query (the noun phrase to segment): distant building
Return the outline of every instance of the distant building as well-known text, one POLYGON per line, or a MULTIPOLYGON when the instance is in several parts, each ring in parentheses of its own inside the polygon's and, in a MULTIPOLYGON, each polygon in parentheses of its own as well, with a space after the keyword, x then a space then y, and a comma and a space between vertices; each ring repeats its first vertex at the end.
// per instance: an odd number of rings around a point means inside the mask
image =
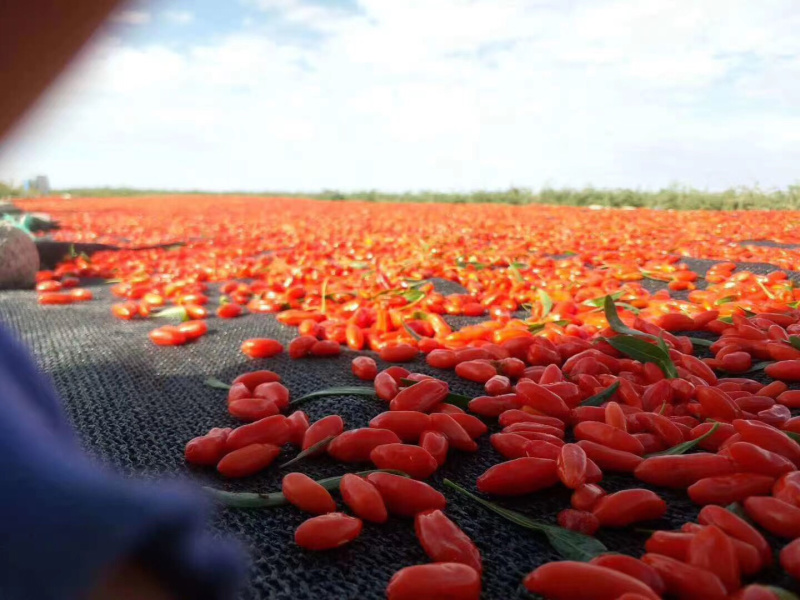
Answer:
POLYGON ((47 176, 39 175, 34 178, 32 187, 42 195, 46 195, 50 194, 51 190, 49 180, 47 176))
POLYGON ((25 181, 23 187, 25 195, 49 195, 51 191, 49 180, 47 176, 39 175, 31 179, 25 181))

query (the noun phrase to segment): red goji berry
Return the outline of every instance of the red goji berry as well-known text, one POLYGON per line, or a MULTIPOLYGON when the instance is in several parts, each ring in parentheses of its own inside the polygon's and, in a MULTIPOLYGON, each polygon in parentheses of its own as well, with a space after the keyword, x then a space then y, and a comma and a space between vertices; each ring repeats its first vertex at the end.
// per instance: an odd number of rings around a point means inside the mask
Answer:
POLYGON ((374 448, 385 444, 400 443, 400 439, 394 432, 385 429, 361 428, 343 432, 335 438, 327 447, 327 451, 330 456, 341 462, 355 463, 360 462, 369 462, 370 454, 374 448))
POLYGON ((627 432, 604 423, 587 421, 577 424, 573 429, 573 433, 578 440, 588 440, 616 450, 633 454, 640 455, 644 454, 644 448, 640 441, 627 432))
POLYGON ((293 339, 289 344, 288 350, 289 358, 296 359, 304 358, 310 355, 311 348, 315 345, 318 340, 316 337, 308 335, 303 335, 293 339))
POLYGON ((437 509, 445 509, 446 499, 442 494, 424 482, 387 473, 370 473, 367 478, 379 491, 389 513, 404 517, 412 517, 422 511, 437 509))
POLYGON ((497 396, 482 396, 472 399, 469 403, 469 410, 474 413, 486 417, 497 417, 510 410, 519 408, 522 404, 517 394, 504 394, 497 396))
POLYGON ((556 462, 552 460, 528 457, 524 457, 497 464, 491 467, 478 478, 477 487, 482 492, 495 495, 510 496, 526 495, 555 485, 558 481, 556 462))
POLYGON ((251 358, 258 359, 268 358, 280 354, 283 350, 283 345, 276 340, 265 338, 255 338, 249 339, 242 343, 241 349, 242 353, 251 358))
POLYGON ((298 447, 302 445, 305 433, 309 427, 309 422, 305 412, 297 410, 287 417, 287 422, 289 423, 291 430, 291 435, 289 441, 291 444, 298 447))
POLYGON ((571 505, 574 509, 582 511, 590 511, 596 504, 599 499, 606 495, 606 492, 599 486, 595 484, 584 484, 577 488, 573 493, 571 497, 571 505))
POLYGON ((329 357, 338 356, 341 352, 341 347, 338 342, 331 340, 318 340, 309 349, 309 355, 316 357, 329 357))
POLYGON ((336 511, 336 504, 328 491, 320 484, 304 474, 295 472, 284 476, 282 482, 282 493, 290 503, 303 511, 315 514, 331 513, 336 511))
POLYGON ((344 430, 344 423, 342 419, 339 415, 329 415, 313 423, 306 430, 302 442, 302 450, 306 450, 326 438, 340 435, 344 430))
POLYGON ((235 450, 253 444, 272 444, 279 447, 288 442, 291 435, 291 428, 285 416, 281 415, 274 415, 259 420, 253 423, 241 426, 233 430, 227 438, 226 445, 229 450, 235 450))
POLYGON ((360 356, 353 359, 351 366, 353 374, 361 380, 366 381, 374 381, 378 373, 378 366, 372 358, 365 356, 360 356))
POLYGON ((623 527, 637 522, 660 519, 666 512, 666 502, 655 493, 649 490, 641 489, 627 489, 600 498, 593 506, 592 513, 596 516, 603 527, 623 527))
POLYGON ((480 552, 472 540, 452 521, 439 509, 418 513, 415 518, 415 530, 417 537, 426 553, 434 561, 440 563, 452 562, 465 564, 475 569, 478 573, 482 573, 482 562, 480 552))
POLYGON ((792 471, 781 477, 774 485, 772 491, 773 496, 795 506, 800 507, 800 472, 796 471, 792 471))
POLYGON ((690 486, 687 491, 692 501, 699 505, 712 504, 725 505, 743 500, 752 495, 761 495, 770 493, 774 482, 774 477, 766 475, 760 475, 750 472, 748 473, 737 473, 701 479, 690 486))
POLYGON ((295 543, 304 549, 316 551, 328 550, 339 547, 352 541, 360 535, 363 525, 361 520, 341 513, 332 512, 305 520, 295 531, 295 543))
POLYGON ((785 360, 773 363, 767 366, 764 370, 767 376, 784 381, 800 381, 800 360, 794 359, 796 360, 785 360))
POLYGON ((793 539, 800 537, 800 508, 776 498, 764 496, 753 496, 744 500, 744 506, 748 516, 765 529, 777 536, 793 539))
POLYGON ((344 475, 340 483, 340 492, 344 502, 359 518, 377 523, 384 523, 388 518, 388 513, 382 497, 376 487, 368 481, 357 475, 348 473, 344 475))
POLYGON ((423 431, 429 429, 431 425, 431 419, 429 415, 425 413, 414 411, 390 411, 379 414, 370 421, 369 426, 373 428, 386 429, 395 432, 403 442, 414 442, 418 441, 423 431))
POLYGON ((689 545, 688 554, 688 563, 717 575, 729 593, 735 592, 741 585, 741 578, 737 556, 732 541, 723 531, 716 527, 710 525, 694 535, 689 545))
POLYGON ((256 473, 268 467, 277 457, 280 453, 280 448, 276 445, 265 443, 254 443, 232 451, 224 456, 217 465, 218 472, 226 477, 233 478, 245 477, 256 473))
POLYGON ((785 434, 769 425, 753 420, 748 420, 740 419, 733 422, 733 426, 742 437, 743 441, 752 443, 765 449, 783 456, 792 462, 796 467, 800 466, 800 446, 785 434))
POLYGON ((665 590, 664 582, 654 569, 640 560, 633 557, 620 554, 603 554, 592 559, 589 564, 600 566, 620 572, 630 576, 642 582, 646 585, 655 593, 659 596, 662 596, 665 590))
POLYGON ((524 404, 547 415, 555 417, 563 421, 569 417, 570 409, 561 397, 544 387, 528 379, 521 379, 517 384, 515 389, 521 400, 524 404))
POLYGON ((586 453, 589 458, 596 463, 599 468, 605 471, 632 472, 644 461, 641 456, 607 447, 588 440, 582 440, 577 443, 586 453))
POLYGON ((394 574, 388 584, 386 592, 387 600, 418 600, 423 598, 427 600, 448 600, 452 599, 467 600, 479 600, 481 593, 481 584, 480 575, 473 567, 460 563, 438 563, 417 565, 404 568, 394 574))
MULTIPOLYGON (((462 427, 473 440, 485 434, 488 430, 487 425, 477 418, 471 415, 461 412, 456 411, 452 412, 448 412, 452 419, 462 427)), ((438 410, 445 406, 449 407, 458 408, 451 405, 445 404, 441 404, 437 407, 437 412, 445 412, 438 410)))
POLYGON ((484 386, 485 392, 491 396, 496 396, 512 392, 512 386, 508 377, 501 375, 495 375, 485 382, 484 386))
POLYGON ((385 469, 399 470, 417 479, 425 479, 434 473, 438 467, 436 459, 424 448, 417 446, 399 443, 392 443, 375 447, 370 454, 370 459, 378 468, 385 469))
POLYGON ((449 445, 448 441, 445 435, 438 431, 430 430, 425 430, 420 436, 419 443, 421 447, 425 449, 436 459, 438 466, 442 466, 446 461, 449 445))
POLYGON ((640 480, 653 485, 676 488, 685 488, 698 481, 705 478, 731 474, 737 471, 732 459, 722 455, 705 453, 690 454, 654 456, 646 459, 635 469, 634 474, 640 480))
POLYGON ((484 384, 497 374, 496 368, 491 364, 482 360, 474 360, 461 362, 455 366, 455 371, 458 376, 464 379, 484 384))
MULTIPOLYGON (((216 313, 219 318, 228 319, 239 317, 242 313, 242 309, 240 305, 233 303, 230 303, 221 305, 217 308, 216 313)), ((195 299, 194 303, 198 303, 195 299)))
POLYGON ((454 420, 453 416, 441 413, 431 414, 431 428, 444 434, 448 441, 449 445, 458 450, 469 452, 473 452, 477 451, 478 447, 476 443, 459 423, 454 420))
POLYGON ((379 354, 380 358, 386 362, 409 362, 413 360, 417 357, 418 353, 417 349, 409 345, 403 344, 392 346, 386 346, 380 350, 379 354))
POLYGON ((449 392, 449 387, 446 383, 436 379, 426 379, 399 391, 390 401, 390 410, 395 411, 411 411, 428 412, 444 400, 449 392))
POLYGON ((728 535, 751 545, 757 549, 765 564, 769 564, 772 560, 772 552, 769 545, 763 536, 751 525, 733 513, 721 507, 713 505, 708 505, 701 510, 697 520, 704 525, 715 525, 728 535))
POLYGON ((784 570, 796 580, 800 580, 800 537, 785 546, 780 552, 779 557, 780 563, 784 570))
POLYGON ((528 591, 553 600, 616 600, 623 594, 632 592, 652 600, 656 600, 660 597, 643 582, 625 573, 594 564, 571 561, 558 561, 542 565, 526 576, 523 582, 528 591))
POLYGON ((737 442, 728 446, 727 451, 739 471, 767 475, 774 477, 778 477, 795 469, 791 461, 780 455, 747 442, 737 442))
POLYGON ((192 320, 180 324, 177 326, 179 331, 184 334, 187 340, 191 341, 192 340, 198 339, 208 332, 208 326, 206 322, 201 320, 192 320))
POLYGON ((562 483, 567 487, 571 489, 576 489, 585 484, 587 479, 587 465, 588 459, 584 450, 576 444, 565 444, 560 450, 557 462, 557 474, 562 483))
POLYGON ((228 403, 228 410, 231 415, 239 420, 248 421, 256 421, 270 416, 279 414, 280 410, 274 401, 264 398, 241 398, 228 403))
POLYGON ((520 422, 507 426, 501 431, 504 433, 511 433, 532 432, 543 433, 562 439, 564 438, 564 433, 563 429, 539 423, 531 422, 520 422))
POLYGON ((564 509, 557 514, 557 523, 563 528, 582 533, 586 535, 592 536, 596 533, 600 526, 599 520, 591 512, 572 509, 564 509))
POLYGON ((258 385, 271 382, 280 382, 281 378, 278 374, 268 370, 260 370, 246 373, 239 376, 233 380, 232 387, 235 387, 238 383, 246 386, 250 392, 253 392, 258 385))
POLYGON ((647 553, 642 557, 642 561, 654 568, 664 581, 667 593, 689 600, 723 600, 728 596, 724 585, 716 575, 708 571, 679 561, 666 556, 653 553, 647 553))
POLYGON ((149 336, 150 340, 155 344, 161 346, 172 346, 183 345, 188 341, 186 335, 176 326, 166 325, 150 331, 149 336))
POLYGON ((231 429, 221 429, 217 428, 210 431, 206 434, 195 438, 189 441, 185 448, 185 460, 192 464, 212 466, 217 464, 227 451, 226 446, 226 441, 231 429))

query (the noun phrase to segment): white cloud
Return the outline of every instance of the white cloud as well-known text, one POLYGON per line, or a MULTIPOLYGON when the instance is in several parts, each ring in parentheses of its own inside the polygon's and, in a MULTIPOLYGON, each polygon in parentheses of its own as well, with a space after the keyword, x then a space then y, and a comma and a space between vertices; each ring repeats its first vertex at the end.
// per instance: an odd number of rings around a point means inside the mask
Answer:
POLYGON ((782 187, 798 178, 800 118, 800 16, 792 0, 702 0, 689 5, 664 0, 634 1, 410 0, 361 0, 357 12, 301 0, 248 0, 264 12, 244 30, 220 38, 204 37, 180 52, 161 42, 142 46, 106 42, 51 97, 31 131, 0 159, 0 172, 46 171, 58 185, 111 183, 219 189, 424 188, 460 189, 553 184, 655 187, 677 181, 711 189, 755 182, 782 187), (268 24, 270 33, 283 27, 307 33, 295 41, 263 33, 268 24))
POLYGON ((151 15, 148 11, 134 10, 125 10, 115 13, 111 18, 112 22, 127 25, 136 26, 148 24, 151 20, 151 15))
POLYGON ((185 10, 170 10, 163 13, 164 18, 168 21, 175 24, 184 25, 190 23, 194 20, 194 15, 191 11, 185 10))

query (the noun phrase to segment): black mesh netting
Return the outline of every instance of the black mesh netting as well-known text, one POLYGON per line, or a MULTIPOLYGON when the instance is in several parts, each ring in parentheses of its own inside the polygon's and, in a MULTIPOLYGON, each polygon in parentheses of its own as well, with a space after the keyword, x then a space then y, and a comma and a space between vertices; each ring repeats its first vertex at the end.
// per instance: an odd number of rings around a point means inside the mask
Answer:
MULTIPOLYGON (((111 317, 109 306, 112 301, 107 285, 94 286, 95 301, 66 307, 40 308, 30 290, 0 293, 0 321, 18 333, 53 380, 88 451, 124 473, 149 476, 186 475, 204 484, 231 490, 277 491, 283 472, 274 466, 261 475, 237 481, 226 481, 212 470, 188 468, 182 459, 185 442, 215 426, 234 426, 238 423, 226 413, 226 392, 203 385, 211 375, 227 382, 246 371, 267 367, 280 373, 294 397, 325 387, 360 384, 350 372, 351 351, 336 359, 289 360, 285 354, 274 359, 250 361, 238 351, 242 341, 251 337, 273 337, 287 343, 297 331, 279 324, 272 316, 251 315, 229 321, 210 320, 211 332, 196 343, 180 348, 156 348, 146 336, 154 321, 122 322, 111 317)), ((365 600, 383 598, 386 583, 398 568, 429 561, 415 538, 412 522, 393 518, 385 525, 365 524, 363 534, 350 545, 329 553, 308 553, 293 544, 293 530, 307 517, 292 507, 263 510, 220 509, 210 526, 221 535, 235 535, 250 548, 253 563, 241 598, 357 598, 365 600)), ((441 486, 447 476, 473 490, 475 479, 488 467, 501 461, 484 435, 477 454, 451 452, 447 463, 429 482, 447 495, 449 516, 478 544, 484 558, 484 598, 500 599, 529 597, 520 582, 534 567, 559 558, 541 535, 519 528, 441 486)), ((349 428, 366 426, 370 419, 387 408, 382 402, 364 397, 329 397, 308 402, 303 408, 312 421, 329 414, 341 414, 349 428)), ((559 487, 501 504, 552 523, 558 511, 569 506, 569 491, 559 487)), ((641 525, 650 528, 677 528, 699 512, 683 492, 657 489, 670 506, 664 521, 641 525)), ((598 536, 610 549, 640 556, 648 533, 629 530, 602 530, 598 536)), ((354 470, 323 458, 305 461, 299 468, 316 479, 354 470)), ((448 380, 455 392, 478 395, 482 387, 459 379, 454 374, 432 370, 420 359, 412 367, 448 380)), ((758 581, 796 589, 795 584, 776 567, 760 574, 758 581)), ((610 491, 641 485, 631 477, 607 476, 602 485, 610 491)), ((764 273, 773 266, 745 264, 745 268, 764 273)), ((692 261, 692 266, 703 272, 712 261, 692 261)), ((655 289, 664 284, 647 280, 647 288, 655 289)), ((784 542, 771 538, 777 550, 784 542)), ((460 326, 470 319, 453 319, 460 326)), ((295 452, 286 450, 284 460, 295 452)))

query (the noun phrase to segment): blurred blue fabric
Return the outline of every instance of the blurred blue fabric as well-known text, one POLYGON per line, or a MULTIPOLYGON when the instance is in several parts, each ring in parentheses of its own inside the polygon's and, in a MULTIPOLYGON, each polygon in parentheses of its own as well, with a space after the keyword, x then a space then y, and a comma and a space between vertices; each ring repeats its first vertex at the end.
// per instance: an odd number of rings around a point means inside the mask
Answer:
POLYGON ((109 567, 131 560, 150 569, 177 598, 224 600, 234 597, 248 563, 239 544, 212 534, 206 527, 211 507, 200 490, 182 482, 146 482, 124 477, 104 468, 84 453, 48 378, 39 371, 24 347, 0 327, 0 600, 64 600, 83 597, 109 567))

